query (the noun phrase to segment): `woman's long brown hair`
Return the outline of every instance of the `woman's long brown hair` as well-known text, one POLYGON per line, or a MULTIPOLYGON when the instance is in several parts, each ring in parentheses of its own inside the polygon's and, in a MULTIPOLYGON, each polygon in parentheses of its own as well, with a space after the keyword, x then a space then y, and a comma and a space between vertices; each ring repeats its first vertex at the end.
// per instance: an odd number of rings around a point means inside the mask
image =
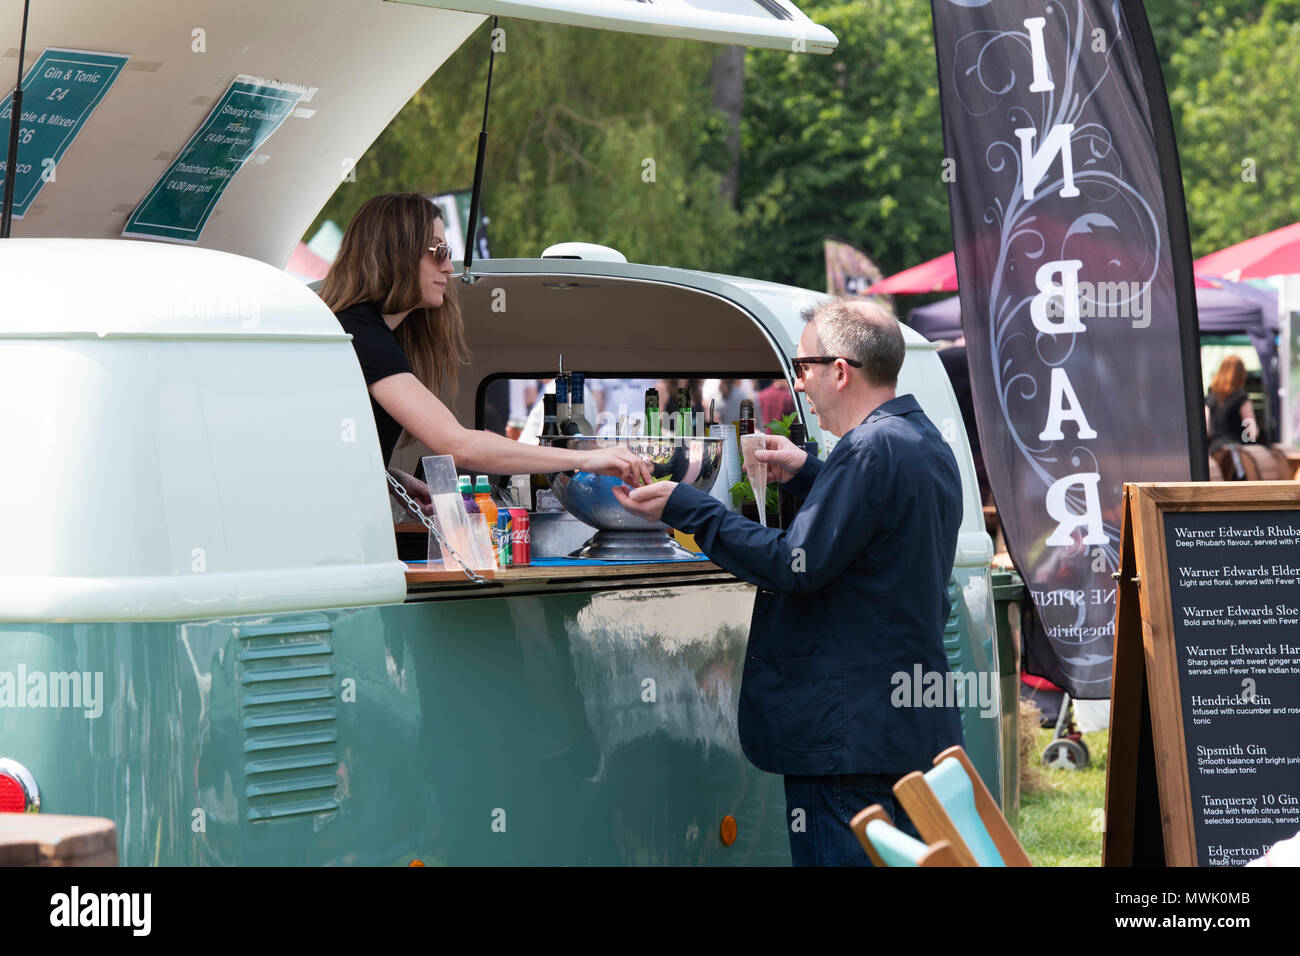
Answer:
MULTIPOLYGON (((416 192, 374 196, 354 214, 319 294, 335 314, 362 302, 374 302, 385 316, 412 310, 394 331, 415 375, 427 388, 445 402, 456 394, 460 366, 469 362, 463 320, 455 282, 448 282, 442 306, 434 309, 421 308, 422 295, 419 278, 420 260, 435 243, 435 223, 444 216, 427 194, 416 192)), ((405 430, 397 447, 404 447, 414 440, 405 430)))
POLYGON ((1222 402, 1244 387, 1246 376, 1244 364, 1240 356, 1230 354, 1224 358, 1214 376, 1210 388, 1211 392, 1222 402))

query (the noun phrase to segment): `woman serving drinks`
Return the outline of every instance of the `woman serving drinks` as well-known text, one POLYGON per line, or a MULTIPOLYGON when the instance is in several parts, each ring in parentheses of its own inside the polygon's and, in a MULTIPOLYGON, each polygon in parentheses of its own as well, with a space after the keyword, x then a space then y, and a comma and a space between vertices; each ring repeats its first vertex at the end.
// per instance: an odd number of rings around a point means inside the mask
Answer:
MULTIPOLYGON (((547 473, 575 470, 615 476, 634 486, 650 482, 651 466, 624 447, 579 451, 523 444, 493 433, 463 428, 441 399, 456 390, 459 367, 467 362, 463 320, 452 277, 453 269, 441 211, 425 193, 382 194, 367 201, 352 219, 319 294, 352 339, 369 393, 385 467, 395 448, 419 440, 437 454, 450 454, 459 468, 496 474, 547 473)), ((422 505, 429 505, 428 488, 412 476, 395 469, 390 471, 422 505)))

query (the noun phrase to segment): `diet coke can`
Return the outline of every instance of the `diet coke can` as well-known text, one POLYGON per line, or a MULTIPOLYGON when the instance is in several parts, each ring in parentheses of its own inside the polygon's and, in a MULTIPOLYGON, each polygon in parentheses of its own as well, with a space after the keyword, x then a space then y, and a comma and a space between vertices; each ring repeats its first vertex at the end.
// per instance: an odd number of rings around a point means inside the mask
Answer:
POLYGON ((512 567, 529 566, 531 561, 530 520, 528 510, 521 508, 509 508, 512 521, 511 533, 512 537, 512 567))

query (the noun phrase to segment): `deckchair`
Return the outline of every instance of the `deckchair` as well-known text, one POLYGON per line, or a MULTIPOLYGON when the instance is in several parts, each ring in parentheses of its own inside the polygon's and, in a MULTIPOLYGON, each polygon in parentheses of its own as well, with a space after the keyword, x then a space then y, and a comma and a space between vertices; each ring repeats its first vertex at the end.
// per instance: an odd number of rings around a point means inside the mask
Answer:
POLYGON ((929 842, 948 841, 961 865, 996 866, 1032 866, 1031 862, 961 746, 953 746, 935 757, 933 768, 923 774, 916 770, 902 778, 893 788, 895 795, 923 838, 929 842))
POLYGON ((881 805, 875 804, 859 812, 851 822, 852 829, 875 866, 888 867, 931 867, 960 865, 950 845, 945 841, 927 845, 893 826, 888 814, 881 805))

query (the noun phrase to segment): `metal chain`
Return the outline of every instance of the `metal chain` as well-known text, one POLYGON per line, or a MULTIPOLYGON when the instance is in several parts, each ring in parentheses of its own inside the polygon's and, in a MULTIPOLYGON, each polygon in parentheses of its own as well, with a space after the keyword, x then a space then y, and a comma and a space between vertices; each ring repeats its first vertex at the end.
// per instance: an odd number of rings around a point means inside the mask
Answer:
POLYGON ((386 472, 386 476, 390 485, 396 494, 404 503, 409 511, 416 515, 438 542, 440 546, 453 556, 461 566, 468 579, 476 583, 488 583, 487 579, 478 574, 475 570, 471 569, 468 564, 445 539, 431 519, 410 496, 402 485, 390 473, 386 472))

